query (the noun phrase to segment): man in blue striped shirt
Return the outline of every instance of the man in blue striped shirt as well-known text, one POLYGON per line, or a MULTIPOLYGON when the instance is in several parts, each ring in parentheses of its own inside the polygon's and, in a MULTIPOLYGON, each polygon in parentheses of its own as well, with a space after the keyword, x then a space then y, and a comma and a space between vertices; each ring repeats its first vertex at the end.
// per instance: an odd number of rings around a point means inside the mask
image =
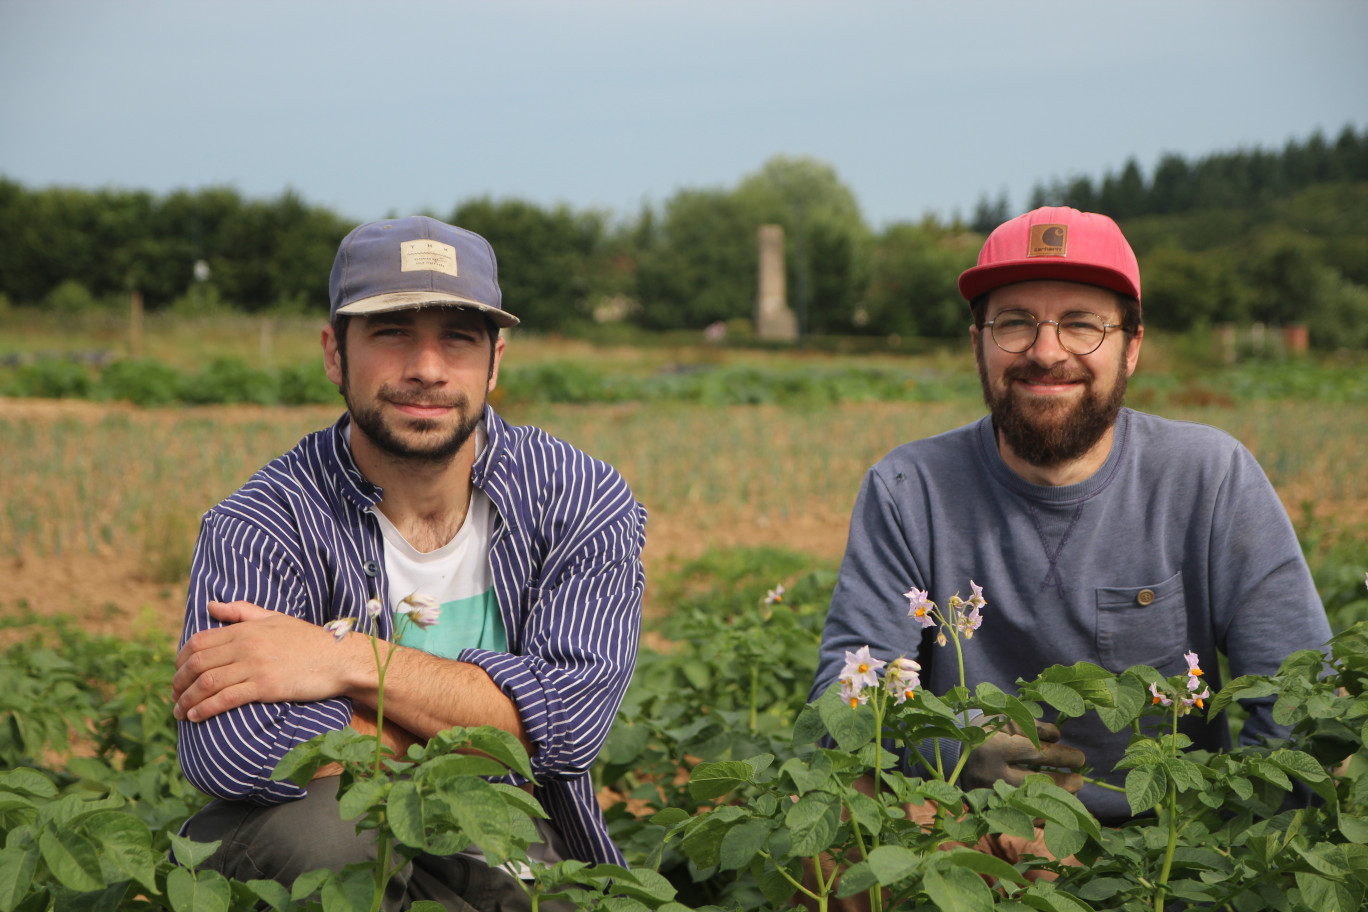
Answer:
MULTIPOLYGON (((530 753, 540 801, 550 816, 537 857, 621 863, 594 795, 590 773, 634 669, 640 629, 645 512, 616 470, 536 428, 509 426, 489 406, 505 344, 498 331, 519 323, 502 305, 494 253, 482 237, 426 217, 371 222, 354 229, 341 244, 330 280, 331 322, 321 333, 327 372, 346 400, 347 411, 334 427, 311 434, 205 515, 193 562, 185 628, 173 683, 182 769, 193 784, 218 799, 188 823, 186 833, 201 841, 226 840, 211 863, 235 879, 273 878, 287 884, 304 871, 358 861, 369 849, 337 814, 335 777, 323 770, 306 790, 270 777, 287 750, 321 733, 347 726, 375 734, 378 681, 369 639, 355 636, 336 642, 323 623, 363 616, 368 599, 380 600, 379 633, 392 639, 396 604, 418 591, 443 605, 440 623, 400 640, 385 679, 383 741, 399 753, 452 726, 494 725, 515 735, 530 753)), ((386 908, 429 897, 459 908, 493 908, 522 892, 505 873, 465 855, 421 859, 393 881, 386 908)))

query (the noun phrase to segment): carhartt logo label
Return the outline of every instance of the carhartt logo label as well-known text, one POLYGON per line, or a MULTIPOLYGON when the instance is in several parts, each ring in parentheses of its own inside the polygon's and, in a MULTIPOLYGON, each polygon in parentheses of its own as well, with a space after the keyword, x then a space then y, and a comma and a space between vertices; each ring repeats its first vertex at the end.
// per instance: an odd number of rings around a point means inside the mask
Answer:
POLYGON ((443 273, 454 277, 459 275, 455 247, 434 240, 420 239, 401 243, 401 271, 431 271, 443 273))
POLYGON ((1030 227, 1029 244, 1027 256, 1065 256, 1067 246, 1068 226, 1056 224, 1038 224, 1030 227))

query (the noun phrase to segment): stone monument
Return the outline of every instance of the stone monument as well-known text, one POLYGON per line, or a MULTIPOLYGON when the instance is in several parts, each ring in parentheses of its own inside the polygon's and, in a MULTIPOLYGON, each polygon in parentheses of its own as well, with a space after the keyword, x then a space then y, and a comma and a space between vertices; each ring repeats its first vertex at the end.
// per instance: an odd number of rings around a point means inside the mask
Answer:
POLYGON ((787 304, 785 276, 783 226, 770 224, 759 226, 759 267, 758 296, 755 321, 757 337, 761 340, 791 342, 797 341, 798 330, 796 317, 787 304))

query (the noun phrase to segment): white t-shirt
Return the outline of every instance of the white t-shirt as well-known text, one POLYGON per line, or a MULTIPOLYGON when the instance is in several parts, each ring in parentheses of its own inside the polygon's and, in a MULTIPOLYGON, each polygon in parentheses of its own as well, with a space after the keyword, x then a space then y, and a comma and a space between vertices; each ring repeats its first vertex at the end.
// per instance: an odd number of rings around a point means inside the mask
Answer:
MULTIPOLYGON (((377 520, 381 530, 391 609, 396 608, 402 599, 416 592, 434 597, 442 608, 438 622, 425 630, 412 623, 397 624, 399 644, 453 660, 467 647, 507 653, 507 637, 493 588, 489 554, 496 514, 488 495, 474 487, 464 522, 451 541, 431 552, 421 552, 414 548, 378 508, 368 510, 377 520)), ((548 821, 534 820, 544 842, 529 846, 528 855, 533 859, 549 866, 567 857, 562 839, 548 821)), ((487 444, 487 435, 482 422, 475 431, 476 459, 487 444)), ((483 853, 474 846, 463 854, 485 861, 483 853)), ((514 875, 529 878, 530 871, 515 865, 514 875)), ((349 444, 351 427, 347 428, 349 444)))

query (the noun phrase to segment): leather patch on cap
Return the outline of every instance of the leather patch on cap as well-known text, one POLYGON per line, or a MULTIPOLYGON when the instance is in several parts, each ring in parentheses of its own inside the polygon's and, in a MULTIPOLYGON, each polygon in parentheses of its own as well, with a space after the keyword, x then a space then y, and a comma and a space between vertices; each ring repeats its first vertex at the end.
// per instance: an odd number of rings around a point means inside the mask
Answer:
POLYGON ((1066 254, 1068 233, 1068 226, 1059 224, 1039 224, 1030 226, 1029 242, 1027 256, 1031 257, 1040 256, 1062 256, 1066 254))
POLYGON ((401 271, 431 271, 443 273, 452 276, 458 276, 458 266, 455 248, 451 245, 428 239, 401 242, 401 271))

